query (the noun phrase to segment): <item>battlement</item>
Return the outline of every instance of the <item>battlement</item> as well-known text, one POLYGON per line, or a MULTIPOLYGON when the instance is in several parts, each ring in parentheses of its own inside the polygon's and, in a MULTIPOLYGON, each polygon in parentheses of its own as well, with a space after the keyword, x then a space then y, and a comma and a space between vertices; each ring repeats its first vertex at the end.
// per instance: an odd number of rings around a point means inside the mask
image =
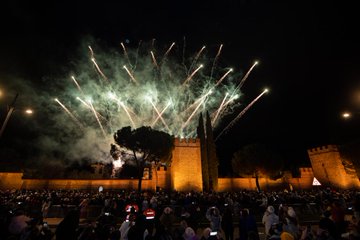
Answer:
POLYGON ((299 169, 300 173, 313 173, 313 171, 312 167, 300 167, 299 169))
POLYGON ((175 147, 200 147, 200 139, 198 138, 176 138, 175 137, 174 142, 175 147))
POLYGON ((326 145, 324 146, 323 146, 315 148, 309 149, 308 152, 309 156, 319 154, 331 152, 338 152, 338 149, 336 145, 326 145))

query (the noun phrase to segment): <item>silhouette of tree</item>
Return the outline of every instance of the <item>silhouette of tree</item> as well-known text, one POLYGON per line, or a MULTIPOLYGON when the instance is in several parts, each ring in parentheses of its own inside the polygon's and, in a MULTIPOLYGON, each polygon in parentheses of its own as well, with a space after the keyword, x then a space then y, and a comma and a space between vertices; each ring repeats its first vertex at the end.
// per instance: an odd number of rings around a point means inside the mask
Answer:
POLYGON ((239 175, 244 177, 250 175, 256 178, 256 185, 259 192, 260 188, 258 178, 262 176, 267 176, 273 179, 281 177, 283 173, 284 161, 280 155, 276 153, 274 149, 268 145, 260 144, 250 144, 243 147, 238 151, 234 153, 232 160, 233 171, 239 175))
POLYGON ((216 152, 216 146, 214 140, 213 132, 209 113, 207 110, 206 117, 206 141, 207 159, 209 170, 208 169, 209 175, 209 185, 211 190, 217 190, 218 186, 218 169, 219 163, 216 152))
POLYGON ((202 173, 203 179, 203 186, 205 191, 209 191, 209 169, 208 164, 207 149, 206 138, 204 128, 204 123, 202 113, 200 113, 199 121, 197 129, 197 134, 200 140, 201 154, 202 173))
POLYGON ((160 163, 165 164, 170 164, 172 157, 172 151, 174 148, 174 140, 173 136, 161 131, 154 130, 150 127, 145 126, 132 130, 130 126, 121 129, 117 131, 114 135, 114 140, 118 146, 112 144, 111 147, 110 152, 113 157, 118 157, 119 153, 130 152, 137 165, 138 171, 138 191, 141 192, 141 186, 145 164, 146 163, 153 163, 157 167, 160 163))

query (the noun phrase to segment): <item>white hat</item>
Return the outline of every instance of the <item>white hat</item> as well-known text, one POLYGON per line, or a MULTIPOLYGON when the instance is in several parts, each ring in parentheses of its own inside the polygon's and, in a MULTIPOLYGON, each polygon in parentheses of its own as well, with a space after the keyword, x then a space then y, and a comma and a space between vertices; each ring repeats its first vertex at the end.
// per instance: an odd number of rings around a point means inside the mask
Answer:
POLYGON ((275 213, 273 212, 275 211, 273 206, 268 206, 267 208, 267 212, 271 213, 275 213))
POLYGON ((289 217, 296 218, 296 214, 293 208, 291 207, 289 207, 287 213, 289 217))

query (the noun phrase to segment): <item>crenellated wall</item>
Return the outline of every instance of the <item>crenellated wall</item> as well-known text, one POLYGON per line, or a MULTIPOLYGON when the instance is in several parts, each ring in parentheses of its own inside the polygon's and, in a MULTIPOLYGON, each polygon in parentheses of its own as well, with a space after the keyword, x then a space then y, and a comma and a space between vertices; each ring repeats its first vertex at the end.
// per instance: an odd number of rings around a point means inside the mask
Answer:
MULTIPOLYGON (((312 168, 300 168, 300 178, 293 178, 290 172, 285 172, 283 177, 276 180, 272 180, 268 178, 259 178, 260 187, 264 190, 273 189, 308 189, 312 187, 314 176, 324 185, 330 185, 341 188, 360 188, 360 182, 356 174, 350 174, 346 171, 337 146, 333 145, 329 145, 308 150, 308 154, 311 162, 312 168)), ((162 189, 171 189, 179 191, 188 191, 190 190, 203 191, 200 143, 200 139, 180 139, 176 138, 171 167, 166 168, 160 167, 157 172, 157 176, 150 179, 143 179, 141 187, 145 190, 154 190, 156 186, 162 189)), ((16 173, 12 172, 0 172, 0 189, 41 189, 45 188, 52 189, 98 189, 100 185, 107 189, 137 189, 138 179, 129 180, 117 179, 23 179, 23 174, 20 172, 16 173)), ((256 189, 255 178, 218 178, 218 191, 227 191, 241 189, 247 189, 252 190, 256 189)), ((156 176, 154 172, 151 176, 156 176)))
POLYGON ((172 189, 179 191, 183 191, 192 190, 202 191, 203 187, 202 176, 201 155, 200 146, 200 139, 183 139, 175 138, 175 147, 173 151, 173 157, 171 165, 171 185, 172 189))
POLYGON ((338 149, 336 145, 328 145, 320 147, 307 150, 310 159, 314 175, 319 181, 321 184, 330 185, 340 188, 360 188, 360 183, 358 177, 354 175, 350 175, 346 172, 338 149))
MULTIPOLYGON (((300 174, 301 174, 300 178, 293 178, 290 172, 285 172, 283 177, 276 180, 273 180, 269 178, 259 178, 259 184, 261 189, 264 190, 280 189, 282 190, 286 189, 290 190, 291 188, 296 189, 310 189, 312 186, 313 177, 313 173, 311 168, 300 168, 300 174)), ((219 187, 219 191, 226 191, 246 189, 249 190, 256 190, 256 178, 219 178, 218 181, 219 187)))
MULTIPOLYGON (((23 178, 23 173, 19 172, 13 173, 4 172, 0 172, 0 189, 98 189, 101 185, 106 189, 132 189, 136 190, 138 186, 138 179, 133 179, 130 180, 126 179, 31 179, 23 178)), ((163 168, 161 168, 157 171, 158 175, 158 180, 156 183, 156 178, 150 179, 142 179, 142 189, 147 190, 154 190, 156 186, 157 186, 163 189, 170 189, 170 173, 163 168)))

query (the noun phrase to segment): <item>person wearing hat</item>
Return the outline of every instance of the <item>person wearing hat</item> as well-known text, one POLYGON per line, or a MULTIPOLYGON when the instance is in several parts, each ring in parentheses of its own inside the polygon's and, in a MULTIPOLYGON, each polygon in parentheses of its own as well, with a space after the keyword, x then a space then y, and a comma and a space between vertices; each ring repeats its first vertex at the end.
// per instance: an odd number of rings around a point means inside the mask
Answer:
POLYGON ((275 214, 275 210, 273 206, 268 206, 264 214, 262 220, 263 225, 264 223, 265 229, 265 233, 268 239, 269 236, 270 238, 270 234, 269 232, 273 224, 278 224, 279 222, 279 217, 275 214))
POLYGON ((169 207, 165 207, 162 214, 161 215, 159 221, 160 219, 160 223, 164 226, 166 232, 173 234, 174 229, 174 225, 177 220, 175 214, 174 216, 173 210, 169 207))
POLYGON ((296 214, 293 208, 288 206, 287 215, 283 224, 283 234, 285 231, 286 235, 290 235, 293 236, 294 239, 298 239, 300 236, 300 230, 296 214))

